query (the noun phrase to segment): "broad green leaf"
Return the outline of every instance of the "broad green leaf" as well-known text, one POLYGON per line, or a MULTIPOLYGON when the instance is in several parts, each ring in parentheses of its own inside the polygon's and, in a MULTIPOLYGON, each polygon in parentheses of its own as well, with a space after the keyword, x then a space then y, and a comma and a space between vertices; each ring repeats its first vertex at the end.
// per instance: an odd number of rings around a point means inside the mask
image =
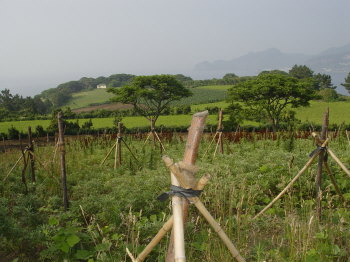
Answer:
POLYGON ((66 240, 67 244, 71 247, 74 247, 80 240, 80 239, 77 235, 73 234, 74 235, 69 235, 66 240))

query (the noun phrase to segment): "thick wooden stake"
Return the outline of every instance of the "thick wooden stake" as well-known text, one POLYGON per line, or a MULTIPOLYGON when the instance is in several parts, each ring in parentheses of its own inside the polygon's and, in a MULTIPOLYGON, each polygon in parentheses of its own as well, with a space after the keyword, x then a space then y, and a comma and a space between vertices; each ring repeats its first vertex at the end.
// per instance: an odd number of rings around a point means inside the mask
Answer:
POLYGON ((28 160, 26 159, 25 152, 23 148, 21 137, 20 135, 19 137, 20 147, 24 164, 23 169, 22 167, 22 172, 21 176, 23 185, 24 183, 26 195, 28 192, 28 188, 27 186, 25 172, 26 172, 28 160))
POLYGON ((67 190, 66 175, 65 153, 64 133, 62 123, 62 116, 60 111, 58 114, 58 121, 59 137, 58 141, 60 152, 60 156, 61 176, 62 186, 63 192, 63 196, 64 210, 66 211, 69 207, 68 194, 67 190))
MULTIPOLYGON (((35 170, 35 161, 33 155, 29 154, 30 159, 31 173, 31 178, 33 183, 37 182, 36 181, 35 170)), ((29 125, 28 130, 28 143, 29 149, 27 150, 34 153, 34 149, 32 137, 31 127, 29 125)))
POLYGON ((119 168, 122 164, 122 154, 121 150, 122 130, 122 123, 120 122, 118 122, 118 131, 117 138, 118 158, 118 162, 119 168))
MULTIPOLYGON (((205 124, 206 119, 208 115, 208 111, 205 111, 194 114, 192 120, 189 130, 185 150, 183 160, 184 163, 190 165, 194 165, 197 157, 198 153, 199 144, 201 139, 205 124)), ((165 262, 175 262, 174 245, 174 234, 172 229, 169 243, 167 256, 165 262)), ((183 201, 183 217, 186 221, 188 210, 188 205, 187 201, 183 201)))
MULTIPOLYGON (((145 248, 137 257, 137 258, 132 261, 141 262, 142 262, 166 234, 168 232, 169 232, 173 225, 174 220, 172 215, 169 219, 163 226, 156 235, 145 248)), ((199 180, 195 188, 195 190, 203 190, 203 189, 208 182, 210 178, 211 177, 207 174, 206 174, 199 180)), ((130 257, 130 252, 128 252, 128 253, 130 257)))
MULTIPOLYGON (((325 151, 321 150, 318 160, 318 166, 316 180, 316 210, 317 216, 319 220, 321 219, 322 211, 322 171, 324 160, 325 151)), ((320 138, 323 142, 326 138, 328 130, 329 118, 329 107, 325 113, 324 113, 322 129, 320 138)))

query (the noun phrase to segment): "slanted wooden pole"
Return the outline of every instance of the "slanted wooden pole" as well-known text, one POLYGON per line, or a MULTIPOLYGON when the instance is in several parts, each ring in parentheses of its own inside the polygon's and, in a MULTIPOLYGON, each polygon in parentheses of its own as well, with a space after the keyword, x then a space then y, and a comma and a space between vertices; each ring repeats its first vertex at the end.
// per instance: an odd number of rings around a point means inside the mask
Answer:
POLYGON ((333 151, 328 148, 327 147, 327 151, 329 154, 341 168, 350 178, 350 172, 340 160, 334 153, 333 151))
POLYGON ((347 130, 345 130, 346 136, 349 144, 350 146, 350 138, 347 130))
POLYGON ((156 146, 156 142, 155 127, 155 123, 154 119, 151 119, 151 131, 153 138, 153 143, 154 147, 156 146))
POLYGON ((60 153, 60 158, 61 176, 63 195, 63 197, 64 209, 66 212, 69 207, 69 204, 67 188, 66 170, 65 155, 65 149, 64 134, 62 122, 62 116, 61 112, 59 112, 57 118, 58 116, 58 121, 59 137, 58 142, 60 153))
POLYGON ((335 178, 332 173, 328 164, 325 160, 324 162, 324 166, 328 175, 329 176, 334 187, 342 202, 343 202, 344 204, 345 200, 339 188, 337 183, 336 182, 335 178))
MULTIPOLYGON (((194 165, 197 158, 199 145, 201 139, 205 124, 206 119, 208 115, 208 111, 203 111, 205 112, 200 112, 193 115, 191 125, 189 129, 183 160, 184 163, 190 165, 194 165)), ((168 251, 165 262, 175 262, 174 245, 174 228, 171 234, 168 249, 168 251)), ((183 219, 186 220, 188 211, 188 205, 187 201, 183 201, 183 219)))
MULTIPOLYGON (((321 219, 322 211, 322 171, 324 160, 325 153, 324 150, 321 150, 319 155, 318 162, 318 166, 316 180, 316 210, 317 216, 319 220, 321 219)), ((325 113, 324 113, 322 129, 320 137, 321 141, 323 141, 326 139, 328 130, 329 120, 329 107, 325 113)))
MULTIPOLYGON (((36 181, 35 170, 35 162, 34 158, 32 154, 29 154, 30 161, 31 173, 31 178, 33 183, 37 182, 36 181)), ((32 135, 31 127, 29 125, 28 130, 28 151, 34 153, 34 148, 33 144, 32 135)))
MULTIPOLYGON (((290 182, 272 201, 262 210, 252 219, 255 219, 261 215, 268 209, 279 199, 287 192, 298 179, 307 169, 312 163, 322 150, 320 150, 313 155, 305 165, 299 172, 290 182)), ((322 147, 325 147, 328 143, 328 139, 326 139, 326 140, 322 145, 322 147)))

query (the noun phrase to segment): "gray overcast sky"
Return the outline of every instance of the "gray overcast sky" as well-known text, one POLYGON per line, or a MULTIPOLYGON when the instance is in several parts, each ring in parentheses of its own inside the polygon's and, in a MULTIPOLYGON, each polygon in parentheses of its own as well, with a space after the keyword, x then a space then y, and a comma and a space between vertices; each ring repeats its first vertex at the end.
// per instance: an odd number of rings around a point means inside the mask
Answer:
POLYGON ((0 0, 0 89, 9 88, 11 92, 26 95, 38 94, 42 90, 56 86, 60 83, 71 80, 76 80, 84 76, 96 77, 101 75, 106 76, 115 73, 151 74, 160 73, 183 73, 190 72, 196 63, 206 60, 231 59, 252 51, 258 51, 274 47, 286 52, 299 52, 313 55, 330 47, 339 46, 350 43, 349 27, 350 23, 350 0, 175 0, 0 0))

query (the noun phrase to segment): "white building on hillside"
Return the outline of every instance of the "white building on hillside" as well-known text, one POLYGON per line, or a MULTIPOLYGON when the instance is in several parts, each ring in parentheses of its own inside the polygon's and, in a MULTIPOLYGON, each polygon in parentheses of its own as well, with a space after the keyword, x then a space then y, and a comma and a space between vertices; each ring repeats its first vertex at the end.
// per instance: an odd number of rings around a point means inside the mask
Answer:
POLYGON ((98 84, 97 87, 97 89, 103 89, 107 88, 106 84, 98 84))

